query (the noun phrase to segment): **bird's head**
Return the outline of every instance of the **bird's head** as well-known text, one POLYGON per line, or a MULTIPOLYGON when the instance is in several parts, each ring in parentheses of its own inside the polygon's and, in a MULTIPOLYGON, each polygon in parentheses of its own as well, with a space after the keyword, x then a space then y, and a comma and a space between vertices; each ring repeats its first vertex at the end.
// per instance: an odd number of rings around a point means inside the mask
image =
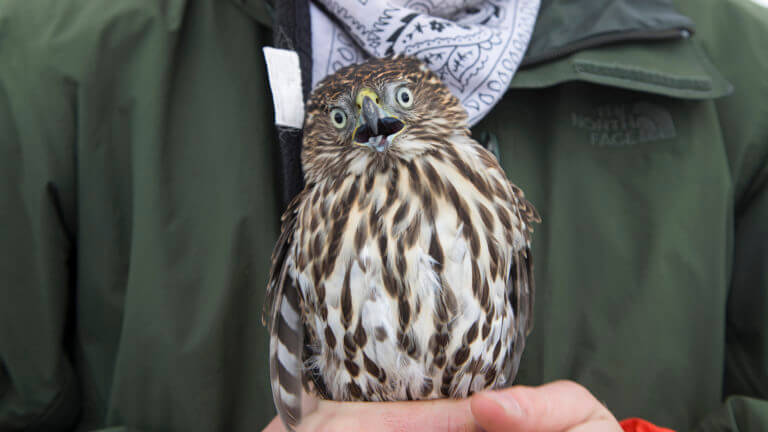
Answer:
POLYGON ((458 133, 467 133, 467 115, 459 101, 432 71, 421 61, 412 57, 396 56, 379 59, 371 59, 362 64, 347 66, 322 80, 312 92, 307 104, 302 156, 305 172, 311 176, 314 168, 335 166, 361 159, 377 158, 382 159, 395 158, 423 151, 425 141, 443 141, 458 133))

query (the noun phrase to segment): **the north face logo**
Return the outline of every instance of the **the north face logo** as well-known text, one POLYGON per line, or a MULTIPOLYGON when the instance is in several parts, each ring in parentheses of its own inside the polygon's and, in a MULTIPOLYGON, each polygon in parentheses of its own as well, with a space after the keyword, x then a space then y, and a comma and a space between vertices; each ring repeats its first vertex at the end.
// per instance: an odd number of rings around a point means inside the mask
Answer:
POLYGON ((572 126, 589 131, 589 141, 592 145, 600 147, 620 147, 629 146, 640 143, 672 138, 676 137, 676 132, 672 118, 668 110, 660 106, 646 102, 638 102, 633 104, 611 105, 600 106, 590 115, 572 113, 572 126))

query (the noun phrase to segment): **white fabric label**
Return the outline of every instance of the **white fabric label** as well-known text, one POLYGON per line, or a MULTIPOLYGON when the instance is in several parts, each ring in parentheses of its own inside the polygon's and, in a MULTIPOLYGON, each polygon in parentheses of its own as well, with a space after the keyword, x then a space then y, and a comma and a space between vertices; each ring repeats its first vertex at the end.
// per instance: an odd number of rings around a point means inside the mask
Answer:
POLYGON ((398 53, 417 57, 426 63, 443 81, 460 100, 467 111, 470 125, 475 124, 501 99, 521 62, 530 41, 541 0, 315 0, 310 4, 313 59, 313 87, 321 79, 345 66, 362 62, 369 56, 382 57, 398 53))
POLYGON ((304 113, 304 104, 302 94, 302 88, 301 73, 298 54, 294 51, 269 47, 264 47, 263 51, 266 61, 269 81, 272 93, 275 113, 275 123, 280 126, 286 126, 301 129, 303 125, 304 113))

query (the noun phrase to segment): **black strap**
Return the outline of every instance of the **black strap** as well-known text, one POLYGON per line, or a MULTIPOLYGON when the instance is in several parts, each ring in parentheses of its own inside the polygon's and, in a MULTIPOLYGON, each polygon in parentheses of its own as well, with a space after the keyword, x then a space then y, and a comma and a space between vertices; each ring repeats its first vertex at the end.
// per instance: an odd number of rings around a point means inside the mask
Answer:
MULTIPOLYGON (((295 50, 299 56, 302 78, 302 89, 305 102, 311 90, 312 76, 311 33, 309 7, 308 0, 280 0, 275 2, 274 9, 274 24, 273 28, 274 44, 279 48, 295 50)), ((283 209, 303 188, 303 175, 301 165, 301 153, 302 131, 296 129, 277 126, 281 162, 283 197, 283 209)))

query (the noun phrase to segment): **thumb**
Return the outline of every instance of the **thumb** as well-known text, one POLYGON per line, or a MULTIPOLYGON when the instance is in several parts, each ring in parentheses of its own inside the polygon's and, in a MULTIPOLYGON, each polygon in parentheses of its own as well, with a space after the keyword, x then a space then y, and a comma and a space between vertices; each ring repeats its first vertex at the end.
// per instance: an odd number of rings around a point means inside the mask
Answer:
POLYGON ((572 429, 584 424, 594 422, 603 425, 616 424, 613 416, 585 387, 570 381, 558 381, 538 387, 529 387, 517 386, 500 391, 479 393, 471 398, 471 410, 478 424, 488 432, 515 431, 558 432, 572 429))
POLYGON ((273 418, 273 419, 265 428, 262 432, 285 432, 285 430, 279 416, 277 416, 273 418))

